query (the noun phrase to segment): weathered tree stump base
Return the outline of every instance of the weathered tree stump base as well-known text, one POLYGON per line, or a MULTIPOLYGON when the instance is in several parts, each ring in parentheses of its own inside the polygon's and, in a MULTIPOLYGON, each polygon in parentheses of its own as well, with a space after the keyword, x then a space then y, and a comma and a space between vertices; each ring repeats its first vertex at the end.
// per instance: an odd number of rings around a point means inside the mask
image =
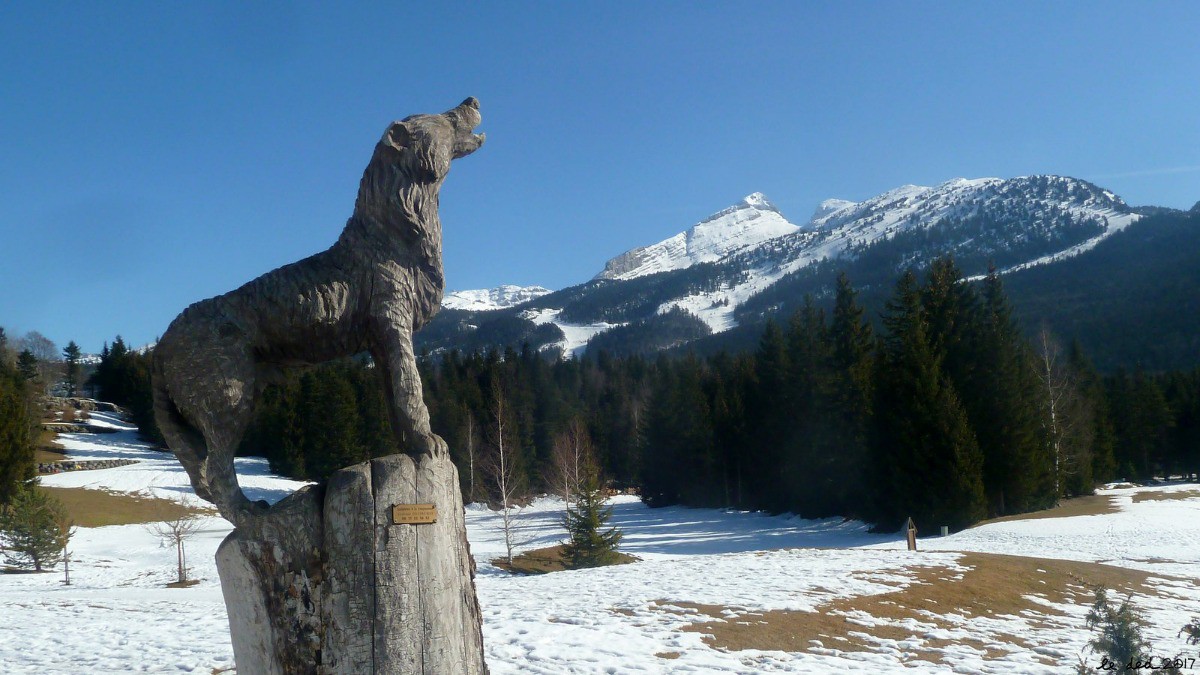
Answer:
POLYGON ((318 489, 303 489, 275 506, 252 527, 236 529, 218 548, 217 563, 228 613, 238 671, 250 674, 474 674, 487 672, 483 654, 480 611, 473 588, 474 565, 469 553, 457 473, 439 438, 436 453, 415 458, 397 454, 342 469, 331 477, 322 495, 318 489), (393 524, 392 506, 399 504, 435 504, 438 522, 431 524, 393 524))

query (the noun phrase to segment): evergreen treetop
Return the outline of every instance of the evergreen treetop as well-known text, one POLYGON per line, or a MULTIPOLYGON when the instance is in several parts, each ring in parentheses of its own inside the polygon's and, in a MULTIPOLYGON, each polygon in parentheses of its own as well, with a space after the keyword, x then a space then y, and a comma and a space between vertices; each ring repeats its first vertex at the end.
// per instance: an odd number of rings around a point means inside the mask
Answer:
POLYGON ((564 564, 573 569, 603 566, 620 561, 617 549, 623 535, 616 527, 605 529, 612 517, 613 509, 604 505, 606 500, 597 470, 591 469, 586 472, 584 480, 574 506, 567 509, 562 522, 569 535, 569 539, 563 549, 564 564))

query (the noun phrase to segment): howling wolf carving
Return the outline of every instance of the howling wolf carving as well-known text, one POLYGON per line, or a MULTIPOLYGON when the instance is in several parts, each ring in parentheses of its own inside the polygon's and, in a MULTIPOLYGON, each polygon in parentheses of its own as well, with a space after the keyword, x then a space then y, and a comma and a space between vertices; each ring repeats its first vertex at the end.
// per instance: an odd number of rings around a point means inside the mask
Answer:
POLYGON ((154 408, 158 425, 186 471, 198 495, 216 504, 224 516, 239 526, 263 507, 251 504, 239 488, 233 457, 252 417, 257 395, 287 367, 321 362, 368 351, 383 374, 392 424, 405 452, 411 455, 446 453, 445 443, 431 433, 413 348, 412 333, 427 323, 440 306, 444 286, 441 227, 438 214, 439 190, 453 160, 478 150, 486 136, 472 132, 481 121, 478 100, 471 98, 443 114, 412 116, 390 125, 376 146, 361 181, 354 210, 337 242, 326 251, 268 273, 229 293, 193 304, 173 321, 153 353, 154 408))

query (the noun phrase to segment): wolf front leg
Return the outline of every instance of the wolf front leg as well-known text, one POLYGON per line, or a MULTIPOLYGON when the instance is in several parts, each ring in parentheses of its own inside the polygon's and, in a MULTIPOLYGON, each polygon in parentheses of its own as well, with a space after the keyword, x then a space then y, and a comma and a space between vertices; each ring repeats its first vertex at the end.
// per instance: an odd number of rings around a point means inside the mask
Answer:
POLYGON ((404 452, 415 457, 425 454, 433 455, 442 444, 436 444, 430 428, 429 413, 423 399, 422 386, 412 342, 411 316, 406 311, 390 308, 383 320, 379 320, 373 331, 373 345, 371 352, 376 364, 383 374, 385 395, 393 428, 404 452))

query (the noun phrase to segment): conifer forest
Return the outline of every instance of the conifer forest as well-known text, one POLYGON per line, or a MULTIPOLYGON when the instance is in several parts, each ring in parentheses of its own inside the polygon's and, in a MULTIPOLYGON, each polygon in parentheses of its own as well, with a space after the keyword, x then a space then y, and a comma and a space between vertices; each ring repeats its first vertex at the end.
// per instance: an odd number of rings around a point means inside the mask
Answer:
MULTIPOLYGON (((554 447, 581 428, 610 488, 638 492, 652 507, 674 504, 794 513, 809 518, 837 516, 862 519, 890 531, 910 517, 923 526, 959 529, 983 519, 1048 508, 1061 498, 1091 493, 1097 483, 1200 473, 1200 370, 1148 374, 1138 369, 1098 373, 1077 343, 1064 344, 1048 327, 1019 327, 998 274, 967 283, 951 259, 902 274, 877 321, 870 320, 847 276, 840 276, 829 308, 809 298, 785 323, 769 322, 752 352, 701 357, 692 354, 614 357, 602 350, 577 360, 552 360, 530 348, 425 354, 421 363, 433 427, 451 446, 466 501, 492 501, 488 468, 500 409, 509 458, 529 495, 551 491, 554 447)), ((290 477, 320 480, 341 466, 396 451, 375 370, 367 357, 311 368, 264 392, 242 452, 269 458, 272 469, 290 477)), ((153 439, 145 355, 129 351, 119 338, 105 352, 91 383, 103 398, 130 406, 143 432, 153 439)))

